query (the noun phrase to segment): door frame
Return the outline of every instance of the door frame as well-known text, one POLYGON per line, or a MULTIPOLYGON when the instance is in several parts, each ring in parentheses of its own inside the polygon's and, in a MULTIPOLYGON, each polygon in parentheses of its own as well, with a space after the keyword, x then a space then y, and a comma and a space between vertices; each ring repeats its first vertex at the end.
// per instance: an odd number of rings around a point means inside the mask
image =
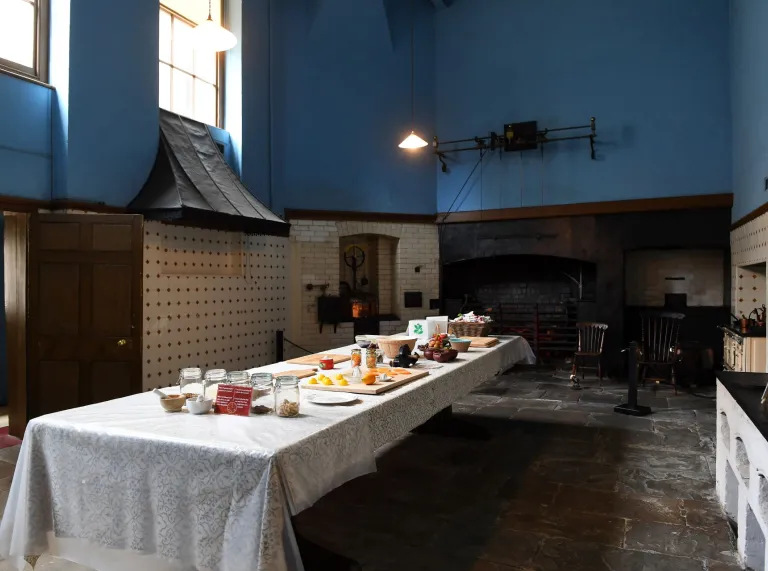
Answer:
POLYGON ((27 400, 27 356, 26 345, 27 341, 28 259, 29 213, 4 212, 4 275, 6 324, 7 328, 6 349, 8 390, 9 434, 22 439, 28 421, 27 400))

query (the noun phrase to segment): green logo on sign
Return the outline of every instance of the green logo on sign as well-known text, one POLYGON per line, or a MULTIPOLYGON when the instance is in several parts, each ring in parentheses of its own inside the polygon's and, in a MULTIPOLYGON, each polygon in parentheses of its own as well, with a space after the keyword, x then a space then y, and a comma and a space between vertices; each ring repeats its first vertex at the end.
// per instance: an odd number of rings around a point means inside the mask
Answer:
POLYGON ((418 335, 422 335, 424 333, 423 326, 422 324, 415 324, 414 327, 414 334, 418 335))

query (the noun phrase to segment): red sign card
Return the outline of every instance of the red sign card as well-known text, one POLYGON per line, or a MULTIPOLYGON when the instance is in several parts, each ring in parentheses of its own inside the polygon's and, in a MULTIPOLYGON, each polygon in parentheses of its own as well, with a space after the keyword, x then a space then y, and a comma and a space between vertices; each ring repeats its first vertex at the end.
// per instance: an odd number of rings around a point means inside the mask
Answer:
POLYGON ((245 416, 249 416, 251 406, 253 389, 250 387, 239 386, 233 385, 221 384, 218 385, 216 401, 214 407, 214 412, 220 414, 225 414, 245 416))

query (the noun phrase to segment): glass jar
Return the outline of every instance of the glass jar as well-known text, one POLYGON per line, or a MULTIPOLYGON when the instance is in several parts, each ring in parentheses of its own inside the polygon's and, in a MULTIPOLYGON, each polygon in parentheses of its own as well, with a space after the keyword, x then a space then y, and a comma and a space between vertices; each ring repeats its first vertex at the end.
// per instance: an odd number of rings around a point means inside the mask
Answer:
POLYGON ((374 349, 368 348, 366 351, 366 368, 371 369, 376 368, 378 359, 377 349, 373 348, 374 349))
POLYGON ((272 396, 273 388, 273 375, 270 373, 255 373, 250 377, 251 386, 253 387, 252 406, 252 412, 255 414, 264 414, 272 411, 273 400, 272 396))
POLYGON ((245 371, 232 371, 227 374, 227 384, 242 386, 250 386, 250 378, 249 374, 245 371))
POLYGON ((353 367, 359 367, 362 363, 362 350, 358 348, 351 349, 351 361, 353 367))
POLYGON ((203 394, 203 375, 200 368, 184 368, 180 370, 179 379, 179 389, 180 393, 186 393, 198 395, 203 394))
POLYGON ((298 416, 300 396, 299 387, 299 377, 292 375, 278 376, 275 380, 274 391, 274 409, 277 415, 283 417, 293 417, 298 416))
POLYGON ((214 369, 206 371, 204 376, 203 393, 206 398, 212 398, 215 400, 217 392, 217 385, 223 383, 227 383, 227 372, 223 369, 214 369))

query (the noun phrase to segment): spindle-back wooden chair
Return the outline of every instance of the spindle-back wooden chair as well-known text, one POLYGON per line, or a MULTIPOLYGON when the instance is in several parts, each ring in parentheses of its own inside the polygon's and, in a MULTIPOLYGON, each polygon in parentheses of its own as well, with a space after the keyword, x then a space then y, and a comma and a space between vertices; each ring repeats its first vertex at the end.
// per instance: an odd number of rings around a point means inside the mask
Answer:
POLYGON ((596 368, 599 380, 602 381, 603 374, 602 367, 602 357, 605 335, 608 325, 604 323, 594 322, 580 322, 576 324, 578 335, 578 347, 573 356, 571 379, 574 383, 575 387, 578 387, 577 375, 580 369, 584 380, 584 369, 591 368, 596 368), (591 360, 596 362, 596 367, 592 367, 585 365, 591 360))

